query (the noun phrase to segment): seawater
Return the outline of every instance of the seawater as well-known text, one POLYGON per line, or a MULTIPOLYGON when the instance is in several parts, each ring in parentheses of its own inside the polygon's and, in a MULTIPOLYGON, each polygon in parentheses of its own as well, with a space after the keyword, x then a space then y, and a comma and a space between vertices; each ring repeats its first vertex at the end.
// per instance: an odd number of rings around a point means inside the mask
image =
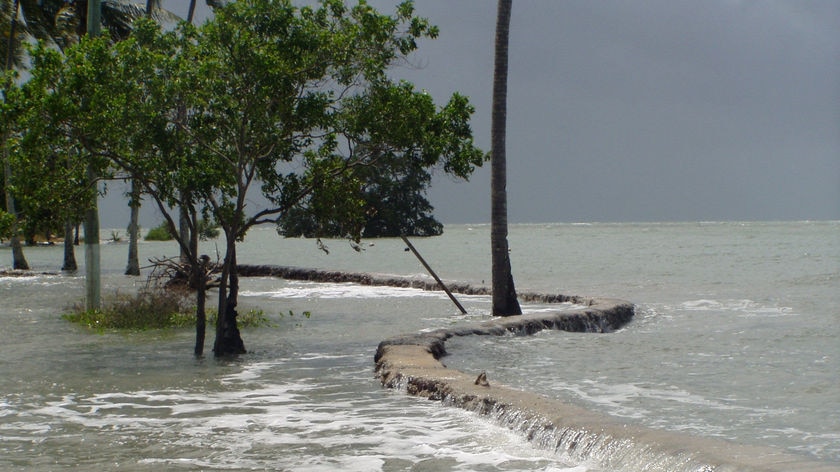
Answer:
MULTIPOLYGON (((378 341, 389 336, 489 319, 490 301, 485 297, 458 297, 469 312, 463 316, 443 294, 404 289, 296 282, 265 278, 243 279, 241 308, 261 308, 275 326, 242 331, 249 354, 232 361, 192 358, 192 331, 94 334, 61 320, 60 314, 84 296, 83 270, 79 275, 41 275, 30 278, 0 278, 0 360, 0 468, 7 470, 522 470, 603 471, 597 460, 584 463, 531 445, 522 437, 470 413, 381 388, 373 376, 373 355, 378 341)), ((544 332, 532 337, 460 338, 448 341, 447 365, 467 371, 486 371, 490 381, 532 390, 639 424, 693 435, 718 437, 739 443, 770 446, 824 462, 840 465, 840 223, 836 222, 512 225, 510 232, 511 258, 518 290, 624 298, 637 304, 637 319, 619 332, 607 334, 544 332)), ((422 267, 398 239, 366 240, 358 253, 345 240, 326 241, 330 254, 318 250, 312 240, 280 238, 267 228, 253 230, 239 249, 241 263, 286 265, 425 277, 422 267)), ((442 237, 412 240, 443 279, 490 285, 489 226, 448 225, 442 237)), ((125 243, 107 243, 102 245, 105 295, 138 289, 146 279, 122 276, 127 254, 125 243)), ((26 248, 29 261, 37 271, 57 271, 63 252, 57 247, 26 248)), ((173 243, 141 242, 141 260, 178 253, 173 243)), ((203 243, 203 251, 216 258, 216 243, 203 243)), ((10 266, 11 254, 3 247, 0 261, 10 266)), ((526 311, 546 310, 545 306, 523 305, 526 311)))

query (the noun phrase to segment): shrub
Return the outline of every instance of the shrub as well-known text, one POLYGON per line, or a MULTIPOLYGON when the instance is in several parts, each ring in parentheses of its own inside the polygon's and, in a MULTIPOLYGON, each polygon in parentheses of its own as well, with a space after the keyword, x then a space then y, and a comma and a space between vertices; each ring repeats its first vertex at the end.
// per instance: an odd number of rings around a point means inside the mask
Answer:
POLYGON ((116 293, 112 300, 106 300, 101 309, 90 311, 79 305, 74 306, 71 313, 63 315, 64 319, 96 330, 115 329, 134 330, 155 329, 184 326, 188 326, 185 318, 190 311, 185 296, 181 293, 159 289, 141 291, 133 295, 116 293))
MULTIPOLYGON (((112 300, 106 300, 101 310, 87 311, 82 304, 73 306, 70 313, 61 316, 66 320, 99 331, 112 329, 121 330, 139 330, 194 327, 196 322, 195 307, 188 303, 187 292, 160 289, 142 290, 134 295, 116 293, 112 300)), ((250 327, 271 326, 270 322, 262 310, 253 309, 240 313, 237 319, 239 327, 250 327)), ((217 318, 217 310, 207 310, 207 326, 215 326, 217 318)))
POLYGON ((144 238, 149 241, 166 241, 174 239, 169 230, 167 222, 163 222, 155 227, 150 229, 144 238))
MULTIPOLYGON (((202 218, 198 220, 198 225, 199 239, 206 240, 216 239, 220 234, 219 225, 212 220, 202 218)), ((169 231, 168 223, 164 221, 157 226, 149 230, 145 238, 146 240, 153 241, 166 241, 174 239, 173 235, 169 231)))

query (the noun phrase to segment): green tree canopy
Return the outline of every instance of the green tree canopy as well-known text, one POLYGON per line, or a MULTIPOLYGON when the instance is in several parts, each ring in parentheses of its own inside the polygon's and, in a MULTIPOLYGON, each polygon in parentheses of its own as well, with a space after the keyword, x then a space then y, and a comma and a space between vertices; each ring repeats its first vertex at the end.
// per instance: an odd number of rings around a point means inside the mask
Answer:
MULTIPOLYGON (((474 146, 468 121, 473 110, 466 98, 456 94, 439 109, 428 94, 416 91, 410 83, 394 83, 386 73, 389 66, 416 48, 419 37, 435 37, 438 30, 424 19, 415 17, 412 2, 401 3, 393 15, 382 15, 364 2, 350 8, 338 0, 324 0, 315 7, 296 7, 287 0, 252 0, 235 2, 216 10, 214 19, 197 28, 185 23, 169 32, 148 20, 138 20, 130 38, 114 44, 102 39, 85 39, 67 50, 42 106, 50 107, 44 120, 78 148, 98 171, 128 172, 158 206, 175 234, 174 207, 205 208, 226 236, 218 307, 219 315, 214 351, 218 355, 245 352, 235 323, 238 288, 236 245, 253 225, 279 222, 291 209, 305 205, 320 219, 339 223, 358 239, 366 211, 365 191, 412 174, 436 167, 463 178, 484 161, 484 153, 474 146), (252 209, 248 196, 260 191, 270 205, 252 209)), ((53 53, 42 47, 33 54, 46 61, 53 53)), ((190 254, 190 259, 197 264, 198 254, 190 254)), ((188 241, 178 240, 188 250, 188 241)))

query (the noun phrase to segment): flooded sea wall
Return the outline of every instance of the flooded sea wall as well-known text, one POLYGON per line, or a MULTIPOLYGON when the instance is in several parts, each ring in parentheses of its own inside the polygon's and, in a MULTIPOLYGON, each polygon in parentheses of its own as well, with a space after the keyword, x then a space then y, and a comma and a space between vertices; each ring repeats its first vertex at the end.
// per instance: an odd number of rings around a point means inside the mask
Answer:
MULTIPOLYGON (((566 303, 553 313, 541 313, 495 319, 454 328, 406 334, 383 340, 375 352, 375 373, 383 386, 474 412, 524 436, 538 447, 553 451, 575 462, 592 463, 600 470, 691 472, 733 471, 764 472, 840 472, 836 465, 817 462, 773 448, 743 445, 718 439, 699 437, 677 432, 658 430, 628 423, 602 413, 586 409, 555 399, 510 387, 494 381, 492 373, 466 372, 448 368, 441 360, 447 355, 445 341, 457 336, 530 335, 545 329, 598 333, 615 331, 631 321, 634 315, 634 304, 621 300, 532 293, 519 294, 520 300, 535 303, 566 303)), ((370 274, 274 266, 240 266, 241 276, 269 276, 297 280, 416 288, 424 290, 440 290, 436 282, 415 278, 384 276, 370 274)), ((488 288, 456 283, 446 283, 451 292, 474 295, 490 295, 488 288)))
POLYGON ((553 451, 575 461, 594 463, 599 469, 628 471, 709 472, 715 471, 818 472, 840 471, 837 466, 810 461, 772 448, 748 446, 715 439, 697 437, 669 431, 663 431, 625 423, 616 418, 568 404, 558 400, 497 384, 483 372, 467 373, 448 368, 440 359, 446 355, 445 341, 456 336, 479 335, 527 335, 543 329, 557 329, 580 332, 609 332, 629 322, 633 315, 633 305, 623 301, 592 299, 581 308, 554 314, 525 315, 499 319, 470 326, 405 335, 381 341, 375 356, 376 374, 384 386, 475 412, 488 417, 498 424, 520 433, 539 447, 553 451))

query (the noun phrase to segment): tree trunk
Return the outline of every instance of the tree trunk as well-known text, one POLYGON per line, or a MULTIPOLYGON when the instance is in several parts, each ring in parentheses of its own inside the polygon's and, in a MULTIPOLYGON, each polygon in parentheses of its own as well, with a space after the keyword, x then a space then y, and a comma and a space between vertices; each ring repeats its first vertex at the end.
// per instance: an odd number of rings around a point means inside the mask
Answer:
POLYGON ((138 247, 139 227, 140 192, 136 182, 132 179, 131 183, 130 200, 129 204, 130 208, 130 220, 128 228, 129 238, 128 260, 125 275, 140 276, 138 247))
POLYGON ((98 36, 101 31, 101 4, 102 0, 87 0, 87 7, 86 31, 89 36, 98 36))
POLYGON ((521 309, 518 303, 511 270, 508 241, 506 174, 506 114, 508 55, 508 41, 512 0, 499 0, 498 5, 495 44, 495 65, 494 70, 491 139, 492 143, 491 164, 491 244, 492 266, 492 314, 498 316, 521 315, 521 309))
MULTIPOLYGON (((10 185, 11 175, 11 167, 8 159, 8 146, 4 144, 4 170, 5 184, 4 186, 5 192, 6 212, 15 217, 15 222, 11 229, 10 243, 12 251, 13 261, 13 269, 18 270, 29 270, 30 268, 24 254, 22 245, 18 234, 17 213, 14 198, 11 193, 10 185)), ((8 130, 4 134, 8 137, 8 130)), ((7 138, 4 143, 8 143, 7 138)))
POLYGON ((188 13, 186 21, 191 24, 193 22, 194 14, 196 6, 196 0, 191 0, 189 6, 188 13))
POLYGON ((78 268, 75 256, 73 232, 73 224, 69 219, 65 221, 64 232, 64 261, 61 271, 76 271, 78 268))
MULTIPOLYGON (((13 261, 13 269, 20 270, 29 270, 29 265, 24 255, 22 246, 18 236, 17 215, 15 203, 10 189, 11 171, 11 166, 9 160, 9 135, 10 131, 7 127, 4 131, 3 141, 4 183, 6 211, 16 218, 11 230, 11 234, 10 243, 12 251, 13 261)), ((12 59, 14 55, 18 11, 19 11, 19 0, 15 0, 13 4, 13 10, 11 16, 11 21, 5 61, 5 70, 9 72, 12 68, 12 59)), ((10 84, 10 82, 5 85, 7 89, 10 84)))
POLYGON ((194 353, 196 357, 202 357, 203 353, 206 334, 206 270, 209 259, 205 255, 199 258, 199 263, 193 267, 194 284, 197 292, 196 297, 196 339, 194 353))
MULTIPOLYGON (((197 248, 192 247, 192 235, 189 224, 190 215, 186 206, 182 204, 179 210, 179 226, 178 231, 183 241, 189 241, 190 249, 194 255, 197 255, 197 248)), ((180 249, 180 258, 183 264, 189 259, 188 251, 182 246, 180 249)), ((197 227, 195 232, 197 236, 197 227)))
MULTIPOLYGON (((198 252, 198 233, 196 224, 197 216, 194 206, 181 205, 180 216, 182 228, 180 233, 182 238, 185 232, 184 227, 189 235, 188 245, 190 250, 186 252, 192 265, 192 270, 196 278, 194 282, 195 289, 197 290, 196 309, 196 336, 195 355, 198 357, 203 356, 204 345, 206 336, 206 314, 207 266, 210 260, 209 256, 203 255, 199 257, 198 252), (192 220, 194 230, 190 230, 189 221, 192 220)), ((182 247, 182 257, 184 252, 182 247)))
POLYGON ((246 352, 237 324, 236 318, 238 314, 236 309, 238 294, 238 276, 236 268, 236 232, 227 227, 225 232, 227 243, 225 259, 223 264, 219 295, 218 314, 216 330, 216 338, 214 344, 214 356, 221 357, 242 354, 246 352))

